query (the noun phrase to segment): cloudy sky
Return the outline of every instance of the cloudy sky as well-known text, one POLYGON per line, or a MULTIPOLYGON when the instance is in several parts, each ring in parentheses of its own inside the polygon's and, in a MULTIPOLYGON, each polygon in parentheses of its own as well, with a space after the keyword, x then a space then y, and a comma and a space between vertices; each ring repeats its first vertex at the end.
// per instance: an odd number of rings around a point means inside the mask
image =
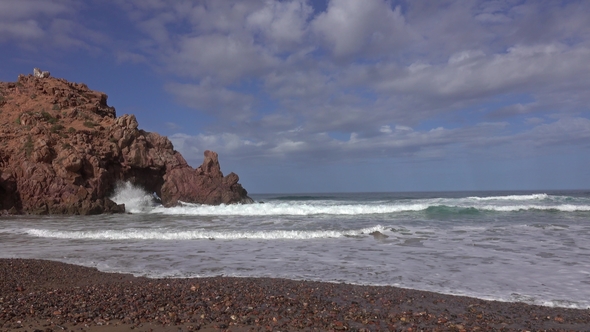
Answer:
POLYGON ((473 1, 387 0, 242 0, 238 1, 124 0, 0 0, 0 81, 15 81, 18 73, 31 73, 34 66, 51 72, 53 76, 87 84, 90 88, 107 93, 118 114, 135 113, 142 128, 168 136, 193 167, 201 164, 204 149, 218 151, 223 171, 239 173, 243 185, 252 193, 367 191, 409 191, 590 188, 590 1, 524 0, 473 1))

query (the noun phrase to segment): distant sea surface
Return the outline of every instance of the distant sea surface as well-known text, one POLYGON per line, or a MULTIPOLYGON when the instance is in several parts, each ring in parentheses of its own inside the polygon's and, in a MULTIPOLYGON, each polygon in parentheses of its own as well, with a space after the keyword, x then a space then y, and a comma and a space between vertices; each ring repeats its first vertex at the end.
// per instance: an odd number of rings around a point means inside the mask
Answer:
POLYGON ((129 185, 120 187, 114 199, 125 204, 133 214, 89 216, 26 216, 0 217, 0 257, 49 259, 98 268, 103 271, 122 272, 151 277, 196 277, 215 276, 270 277, 372 285, 387 285, 488 299, 563 307, 590 308, 590 191, 364 193, 251 195, 257 203, 248 205, 206 206, 189 204, 168 209, 153 203, 150 195, 129 185))

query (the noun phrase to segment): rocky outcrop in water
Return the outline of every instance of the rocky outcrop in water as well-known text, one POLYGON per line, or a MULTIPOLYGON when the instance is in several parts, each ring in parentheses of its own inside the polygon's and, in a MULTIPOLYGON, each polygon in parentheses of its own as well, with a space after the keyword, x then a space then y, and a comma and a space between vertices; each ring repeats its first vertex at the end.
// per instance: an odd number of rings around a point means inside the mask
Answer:
POLYGON ((224 177, 221 172, 217 153, 208 150, 204 153, 205 159, 202 165, 195 169, 183 167, 173 169, 164 175, 164 183, 161 189, 161 195, 162 203, 166 206, 176 205, 179 201, 188 202, 198 202, 215 205, 228 202, 233 202, 252 203, 253 201, 248 197, 245 188, 244 190, 238 182, 240 177, 233 172, 224 177))
POLYGON ((58 214, 94 214, 124 211, 124 206, 118 205, 108 198, 118 181, 128 181, 158 195, 166 206, 173 206, 180 201, 194 203, 215 204, 247 203, 252 201, 238 182, 238 176, 233 173, 223 177, 216 152, 206 151, 204 164, 194 170, 166 137, 139 129, 135 115, 116 116, 115 109, 107 105, 107 94, 90 90, 85 84, 73 83, 46 75, 19 75, 17 82, 9 83, 0 82, 0 210, 5 213, 58 214))

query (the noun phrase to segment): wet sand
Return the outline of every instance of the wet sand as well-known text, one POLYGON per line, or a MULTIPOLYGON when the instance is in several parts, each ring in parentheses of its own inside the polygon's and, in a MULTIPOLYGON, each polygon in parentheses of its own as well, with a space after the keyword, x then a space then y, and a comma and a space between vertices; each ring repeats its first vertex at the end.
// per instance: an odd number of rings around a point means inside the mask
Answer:
POLYGON ((253 331, 590 331, 590 310, 556 308, 492 301, 391 287, 365 286, 265 278, 234 278, 224 277, 189 279, 148 279, 125 274, 103 273, 95 269, 44 260, 0 259, 0 331, 253 331))

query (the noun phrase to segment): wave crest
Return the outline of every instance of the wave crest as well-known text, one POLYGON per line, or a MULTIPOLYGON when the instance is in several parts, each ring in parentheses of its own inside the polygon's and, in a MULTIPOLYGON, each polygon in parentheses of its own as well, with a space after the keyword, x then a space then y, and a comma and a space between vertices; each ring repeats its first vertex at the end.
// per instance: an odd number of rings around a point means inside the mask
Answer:
POLYGON ((247 239, 276 240, 302 240, 326 238, 337 238, 349 236, 358 236, 367 235, 376 232, 385 232, 386 230, 383 226, 378 225, 373 227, 353 230, 312 230, 308 231, 298 230, 278 230, 256 231, 226 231, 222 232, 216 231, 199 230, 187 231, 180 231, 161 229, 152 229, 148 230, 142 229, 110 230, 84 231, 57 231, 42 229, 32 229, 24 230, 26 234, 37 237, 46 238, 73 239, 106 240, 201 240, 208 239, 231 240, 247 239))
POLYGON ((514 201, 537 200, 544 200, 549 198, 549 195, 544 193, 539 193, 541 194, 519 195, 494 196, 485 197, 481 197, 477 196, 468 197, 468 199, 479 201, 492 201, 503 200, 514 201))

